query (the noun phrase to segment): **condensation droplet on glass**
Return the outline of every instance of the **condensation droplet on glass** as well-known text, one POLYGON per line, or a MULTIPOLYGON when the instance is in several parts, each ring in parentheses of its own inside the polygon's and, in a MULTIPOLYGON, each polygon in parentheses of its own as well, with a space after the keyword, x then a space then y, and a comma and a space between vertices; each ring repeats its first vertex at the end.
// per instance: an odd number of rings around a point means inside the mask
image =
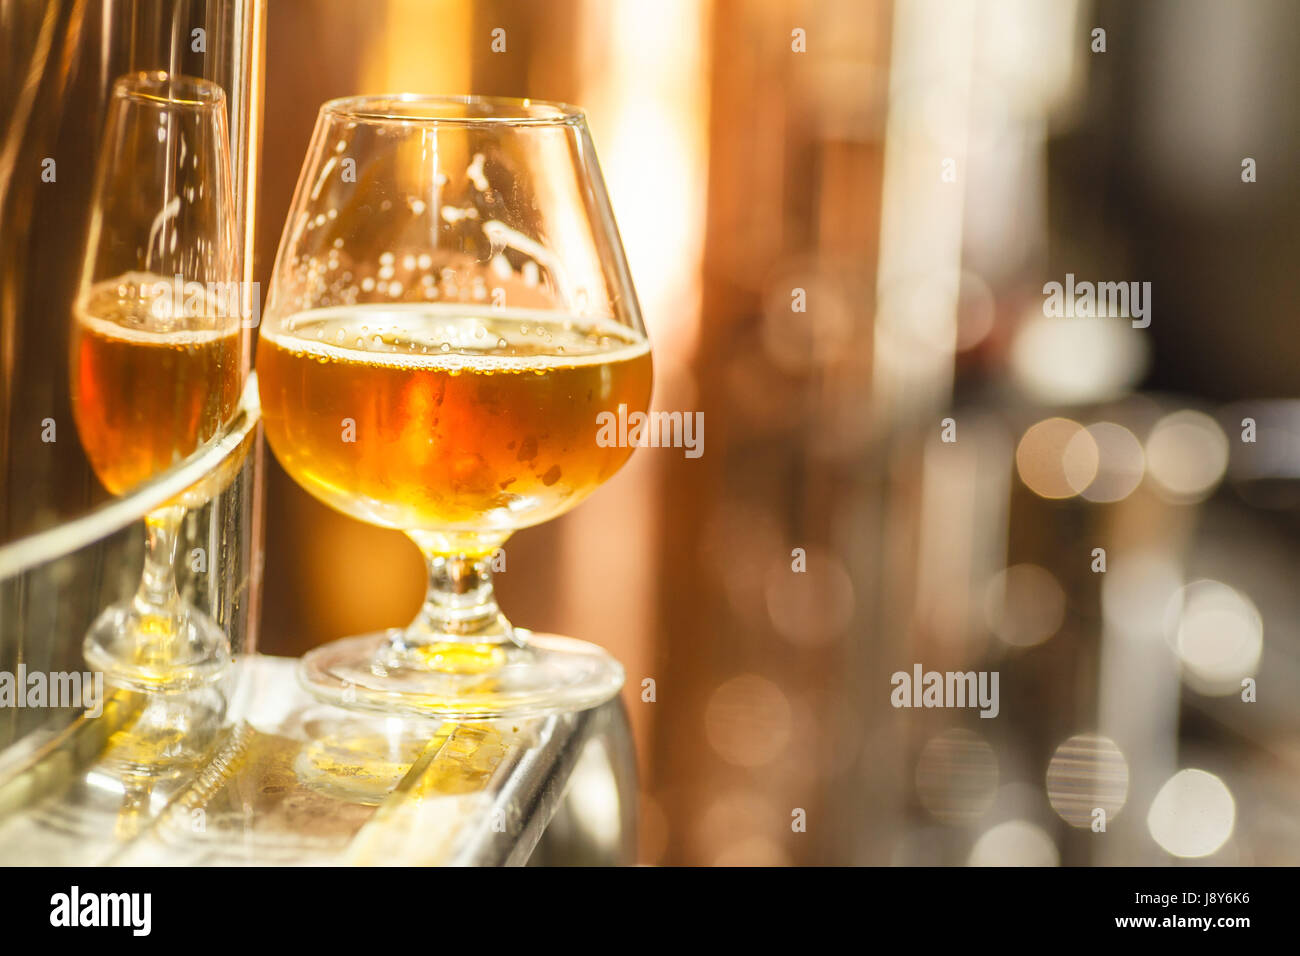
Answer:
POLYGON ((489 184, 483 170, 485 159, 484 153, 475 153, 472 158, 471 164, 467 167, 466 174, 474 186, 477 191, 482 192, 488 190, 489 184))

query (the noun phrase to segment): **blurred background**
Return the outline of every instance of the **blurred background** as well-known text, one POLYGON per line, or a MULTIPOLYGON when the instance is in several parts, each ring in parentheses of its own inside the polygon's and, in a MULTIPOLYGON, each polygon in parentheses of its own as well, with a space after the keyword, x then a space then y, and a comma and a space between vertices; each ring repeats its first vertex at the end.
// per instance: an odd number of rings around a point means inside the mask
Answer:
MULTIPOLYGON (((640 860, 660 864, 1300 864, 1300 456, 1300 338, 1292 333, 1299 301, 1300 7, 1282 0, 957 0, 516 0, 275 0, 265 12, 266 71, 253 271, 264 289, 320 101, 363 92, 478 93, 570 101, 586 108, 654 347, 657 410, 704 413, 704 456, 648 447, 577 511, 509 540, 498 596, 514 622, 601 643, 623 661, 640 765, 640 860), (892 707, 891 674, 923 670, 999 672, 1000 712, 892 707), (1148 329, 1121 318, 1047 318, 1043 284, 1077 280, 1151 283, 1148 329)), ((423 562, 406 537, 347 520, 308 497, 265 455, 265 558, 258 649, 293 656, 328 640, 409 622, 424 592, 423 562)), ((3 300, 5 541, 105 498, 74 450, 36 446, 25 423, 66 401, 66 386, 13 343, 22 310, 3 300)), ((6 226, 5 249, 25 241, 6 226)))
MULTIPOLYGON (((1210 848, 1210 862, 1300 863, 1300 647, 1292 576, 1300 564, 1294 477, 1300 475, 1300 406, 1266 403, 1253 410, 1259 441, 1243 445, 1237 400, 1294 396, 1297 210, 1297 7, 1283 2, 792 2, 788 0, 330 3, 282 0, 270 6, 257 272, 265 283, 319 101, 369 91, 465 92, 557 99, 586 107, 655 348, 657 409, 704 412, 704 456, 648 447, 579 510, 510 540, 498 590, 513 620, 602 643, 624 661, 641 766, 641 860, 660 863, 1173 862, 1210 848), (1001 714, 892 708, 890 674, 925 669, 1000 671, 1001 714), (1043 283, 1081 279, 1152 283, 1152 323, 1043 317, 1043 283), (1202 810, 1201 824, 1163 820, 1171 805, 1202 810), (1240 701, 1243 676, 1259 677, 1258 702, 1240 701), (1108 836, 1091 832, 1093 807, 1106 809, 1108 836), (1257 182, 1242 183, 1243 158, 1256 160, 1257 182), (956 443, 940 441, 945 417, 955 419, 956 443)), ((337 516, 309 498, 270 462, 261 649, 291 655, 332 638, 407 622, 422 598, 423 566, 408 540, 337 516)))

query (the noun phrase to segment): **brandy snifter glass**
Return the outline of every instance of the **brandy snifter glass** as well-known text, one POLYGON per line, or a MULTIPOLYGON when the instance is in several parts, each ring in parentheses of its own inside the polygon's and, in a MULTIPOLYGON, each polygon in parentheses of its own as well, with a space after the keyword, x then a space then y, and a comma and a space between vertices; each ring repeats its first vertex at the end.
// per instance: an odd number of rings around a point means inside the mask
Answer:
POLYGON ((345 639, 309 652, 300 671, 305 684, 324 700, 360 709, 468 718, 529 715, 591 707, 618 693, 622 667, 600 648, 569 638, 531 633, 510 623, 498 608, 492 585, 493 556, 514 531, 552 519, 579 503, 624 465, 633 448, 608 441, 600 424, 610 416, 648 409, 652 382, 650 349, 584 115, 572 107, 540 101, 395 95, 342 99, 322 106, 283 234, 260 334, 257 363, 266 436, 278 460, 298 483, 321 501, 358 520, 406 532, 427 560, 429 585, 421 611, 407 627, 345 639))

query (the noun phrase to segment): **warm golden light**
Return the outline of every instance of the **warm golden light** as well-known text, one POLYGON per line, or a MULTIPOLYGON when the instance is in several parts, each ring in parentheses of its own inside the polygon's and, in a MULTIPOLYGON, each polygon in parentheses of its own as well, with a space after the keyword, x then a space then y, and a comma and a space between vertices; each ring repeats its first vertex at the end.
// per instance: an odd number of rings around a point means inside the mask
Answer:
POLYGON ((823 645, 840 636, 851 621, 855 606, 853 580, 841 560, 835 555, 820 549, 808 550, 805 570, 798 573, 792 571, 790 558, 783 556, 770 566, 764 578, 765 603, 772 625, 780 635, 795 645, 823 645))
POLYGON ((1175 503, 1189 503, 1201 500, 1208 496, 1222 479, 1228 465, 1228 443, 1222 429, 1214 419, 1204 413, 1192 410, 1183 410, 1164 417, 1155 426, 1147 440, 1146 449, 1149 472, 1166 498, 1175 503))
POLYGON ((1007 644, 1020 647, 1037 645, 1053 636, 1060 628, 1064 620, 1066 605, 1065 592, 1052 574, 1042 567, 1032 564, 1017 564, 995 575, 987 587, 985 607, 988 625, 995 635, 1007 644))
POLYGON ((730 679, 714 690, 706 706, 704 722, 706 736, 714 750, 727 762, 741 767, 757 767, 770 763, 781 755, 790 739, 792 720, 790 703, 782 690, 769 680, 754 674, 745 674, 730 679))
MULTIPOLYGON (((1127 427, 1111 422, 1098 422, 1087 427, 1086 432, 1097 448, 1098 465, 1095 477, 1080 493, 1084 499, 1099 503, 1111 503, 1124 499, 1140 485, 1145 471, 1145 457, 1140 441, 1127 427)), ((1081 451, 1067 447, 1067 458, 1073 453, 1077 459, 1081 451)), ((1072 442, 1079 440, 1078 435, 1072 442)))
POLYGON ((1099 456, 1097 444, 1080 423, 1064 418, 1049 418, 1030 427, 1022 438, 1016 452, 1017 469, 1023 483, 1041 497, 1052 499, 1070 498, 1077 495, 1093 481, 1098 472, 1099 456))

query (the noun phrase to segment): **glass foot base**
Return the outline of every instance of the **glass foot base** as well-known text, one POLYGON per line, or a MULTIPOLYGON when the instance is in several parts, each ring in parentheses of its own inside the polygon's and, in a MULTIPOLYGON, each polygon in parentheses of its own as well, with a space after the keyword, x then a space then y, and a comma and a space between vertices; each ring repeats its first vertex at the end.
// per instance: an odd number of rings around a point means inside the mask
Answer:
POLYGON ((513 634, 525 643, 468 643, 460 641, 409 644, 400 630, 343 639, 313 650, 303 657, 299 673, 303 685, 321 700, 347 709, 471 720, 533 716, 589 709, 615 696, 623 686, 624 668, 600 647, 578 640, 554 635, 536 634, 516 628, 513 634))
POLYGON ((195 772, 205 761, 212 750, 226 714, 226 700, 217 688, 202 688, 187 694, 154 694, 145 699, 141 712, 130 724, 113 734, 97 762, 97 771, 119 779, 161 779, 184 772, 195 772))
POLYGON ((433 720, 399 718, 358 713, 344 714, 334 707, 322 706, 306 717, 301 726, 302 748, 293 761, 293 770, 306 787, 335 799, 359 805, 378 806, 389 796, 432 742, 446 737, 445 725, 433 720))
POLYGON ((188 608, 176 618, 153 618, 139 615, 129 602, 108 607, 89 629, 83 645, 85 660, 91 670, 103 672, 105 683, 145 693, 175 693, 194 689, 214 682, 224 674, 231 662, 230 644, 226 635, 211 618, 194 608, 188 608))

